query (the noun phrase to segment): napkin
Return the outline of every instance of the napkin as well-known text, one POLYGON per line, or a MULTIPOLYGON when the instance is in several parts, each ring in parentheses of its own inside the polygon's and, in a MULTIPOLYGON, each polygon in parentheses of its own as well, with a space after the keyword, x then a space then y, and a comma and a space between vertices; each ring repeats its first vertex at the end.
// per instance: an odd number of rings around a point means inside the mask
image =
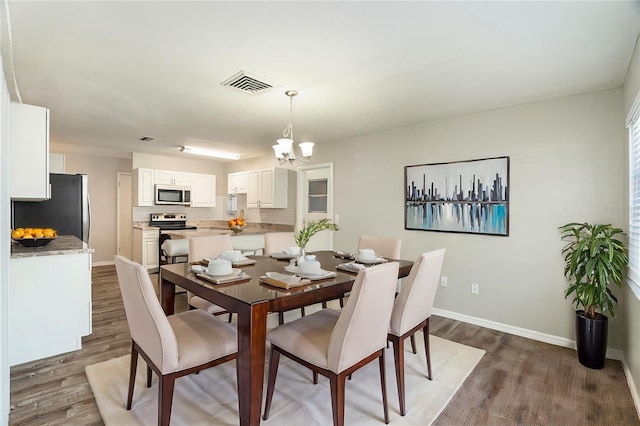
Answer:
POLYGON ((260 279, 261 281, 273 286, 286 289, 304 285, 312 283, 307 279, 302 279, 299 277, 294 275, 290 275, 274 272, 267 272, 265 276, 261 276, 260 279))
POLYGON ((345 270, 351 272, 357 272, 360 270, 365 268, 366 266, 363 264, 353 262, 350 262, 346 263, 339 264, 339 265, 335 268, 345 270))

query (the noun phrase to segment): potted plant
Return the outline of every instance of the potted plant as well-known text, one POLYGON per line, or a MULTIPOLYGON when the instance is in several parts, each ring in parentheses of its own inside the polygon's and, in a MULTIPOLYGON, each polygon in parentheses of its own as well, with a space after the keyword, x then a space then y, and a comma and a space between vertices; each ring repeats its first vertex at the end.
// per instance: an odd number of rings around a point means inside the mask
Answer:
POLYGON ((564 274, 570 284, 565 293, 565 299, 573 294, 573 302, 578 310, 576 310, 576 343, 580 363, 590 368, 599 369, 604 367, 607 344, 608 318, 604 313, 609 312, 614 317, 614 302, 618 301, 608 285, 612 283, 620 287, 625 275, 628 257, 624 243, 615 237, 623 233, 622 229, 615 227, 610 224, 595 225, 587 223, 570 223, 560 227, 562 240, 568 242, 562 250, 565 262, 564 274))
POLYGON ((301 256, 304 255, 304 252, 306 245, 311 237, 317 233, 323 230, 331 230, 335 231, 339 230, 338 226, 330 221, 328 218, 323 219, 315 220, 309 222, 293 236, 296 243, 301 249, 301 256))

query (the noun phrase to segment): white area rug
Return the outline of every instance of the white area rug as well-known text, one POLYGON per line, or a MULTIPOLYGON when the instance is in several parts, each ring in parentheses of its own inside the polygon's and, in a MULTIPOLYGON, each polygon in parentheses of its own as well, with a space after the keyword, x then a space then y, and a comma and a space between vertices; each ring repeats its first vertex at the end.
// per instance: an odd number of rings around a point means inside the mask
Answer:
MULTIPOLYGON (((483 356, 485 351, 431 336, 431 352, 434 381, 427 380, 422 333, 417 333, 418 355, 411 354, 409 341, 406 341, 405 368, 407 403, 407 415, 403 418, 399 413, 392 348, 387 349, 385 355, 390 422, 395 425, 428 425, 435 420, 483 356)), ((171 425, 238 425, 238 412, 235 360, 203 371, 198 375, 193 374, 176 380, 171 421, 171 425)), ((129 355, 86 367, 85 371, 105 425, 156 425, 158 385, 155 374, 151 388, 145 387, 146 363, 139 357, 132 411, 125 410, 128 379, 129 355)), ((270 416, 264 425, 332 425, 330 392, 328 380, 320 375, 318 385, 312 385, 312 372, 283 356, 280 361, 270 416)), ((345 425, 384 425, 378 365, 376 360, 354 373, 351 381, 347 381, 345 395, 345 425)))

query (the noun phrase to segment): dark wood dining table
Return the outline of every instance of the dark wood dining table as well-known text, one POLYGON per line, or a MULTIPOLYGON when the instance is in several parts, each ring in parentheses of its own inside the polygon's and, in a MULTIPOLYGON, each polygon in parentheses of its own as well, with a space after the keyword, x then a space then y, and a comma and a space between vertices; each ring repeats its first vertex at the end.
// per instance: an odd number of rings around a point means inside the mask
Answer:
MULTIPOLYGON (((224 307, 228 312, 237 313, 238 346, 237 367, 239 410, 239 422, 241 426, 259 424, 263 393, 267 324, 267 313, 272 312, 281 312, 339 298, 350 291, 355 279, 355 273, 350 273, 334 268, 347 260, 335 257, 331 251, 314 252, 324 270, 336 271, 336 277, 289 289, 276 288, 262 282, 259 277, 268 272, 285 272, 285 267, 289 265, 289 260, 279 260, 266 256, 248 256, 257 263, 240 268, 252 278, 242 281, 217 285, 196 276, 191 270, 191 265, 186 263, 163 265, 160 272, 160 298, 163 309, 168 316, 174 313, 175 286, 178 286, 217 305, 224 307)), ((411 261, 397 260, 399 264, 399 278, 407 276, 413 264, 411 261)))

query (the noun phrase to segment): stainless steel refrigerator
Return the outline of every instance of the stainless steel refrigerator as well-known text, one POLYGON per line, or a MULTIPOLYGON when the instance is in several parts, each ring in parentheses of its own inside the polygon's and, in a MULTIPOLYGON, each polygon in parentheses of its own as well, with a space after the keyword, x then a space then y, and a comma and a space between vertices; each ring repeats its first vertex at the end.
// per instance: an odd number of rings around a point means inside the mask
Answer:
POLYGON ((51 199, 38 202, 12 201, 12 229, 24 227, 54 228, 59 235, 74 235, 85 242, 89 243, 90 219, 90 206, 88 192, 87 175, 56 174, 50 173, 51 199))

